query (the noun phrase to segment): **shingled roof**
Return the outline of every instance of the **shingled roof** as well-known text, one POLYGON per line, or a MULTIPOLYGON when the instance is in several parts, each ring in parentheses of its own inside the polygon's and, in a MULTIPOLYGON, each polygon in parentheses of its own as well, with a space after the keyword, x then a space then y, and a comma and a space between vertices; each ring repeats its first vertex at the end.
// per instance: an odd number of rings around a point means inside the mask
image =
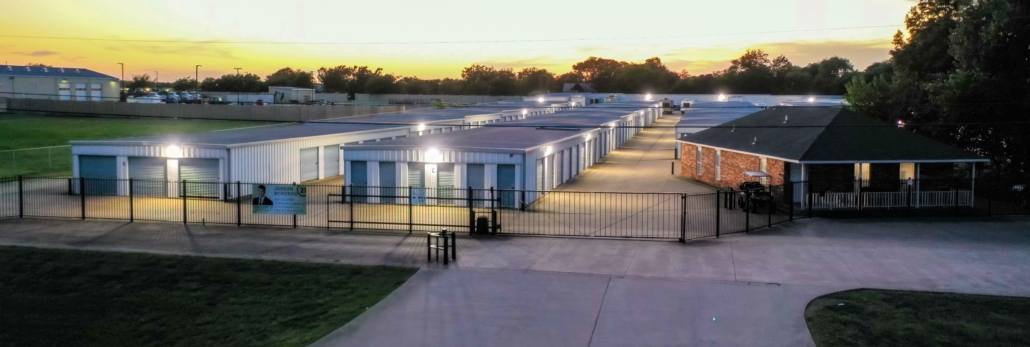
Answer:
POLYGON ((810 107, 774 107, 723 124, 718 127, 686 135, 678 140, 688 143, 806 163, 937 162, 987 162, 985 158, 964 151, 910 131, 863 116, 844 108, 810 107))

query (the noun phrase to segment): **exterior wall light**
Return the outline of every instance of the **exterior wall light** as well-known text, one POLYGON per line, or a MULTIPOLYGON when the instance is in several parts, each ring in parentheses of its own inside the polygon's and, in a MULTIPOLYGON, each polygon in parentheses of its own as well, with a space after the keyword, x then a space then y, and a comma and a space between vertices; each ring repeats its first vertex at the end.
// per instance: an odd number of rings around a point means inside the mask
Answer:
POLYGON ((544 102, 544 98, 541 96, 542 97, 538 97, 537 101, 541 103, 542 103, 544 102))
POLYGON ((175 145, 171 145, 165 148, 165 156, 169 158, 181 158, 183 155, 183 151, 179 146, 175 145))
POLYGON ((433 148, 431 148, 426 151, 426 161, 432 163, 438 163, 443 161, 443 156, 441 152, 437 149, 433 148))
POLYGON ((544 148, 544 156, 548 156, 548 155, 552 154, 553 150, 554 149, 550 146, 548 146, 544 148))
POLYGON ((718 101, 723 102, 727 100, 727 97, 723 94, 719 94, 718 97, 718 101))
POLYGON ((585 140, 588 141, 591 139, 592 135, 592 134, 589 133, 585 135, 585 140))
POLYGON ((521 113, 522 115, 526 115, 528 114, 528 110, 526 109, 522 109, 521 113))
POLYGON ((815 102, 815 98, 813 97, 809 97, 808 100, 808 102, 813 103, 815 102))
POLYGON ((421 123, 417 125, 417 131, 424 131, 426 129, 426 125, 423 123, 421 123))

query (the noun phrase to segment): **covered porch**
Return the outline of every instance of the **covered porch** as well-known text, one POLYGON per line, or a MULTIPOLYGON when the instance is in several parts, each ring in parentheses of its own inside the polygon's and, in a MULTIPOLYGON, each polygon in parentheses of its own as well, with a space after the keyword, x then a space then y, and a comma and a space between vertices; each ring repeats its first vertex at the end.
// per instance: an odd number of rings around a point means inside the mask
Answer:
POLYGON ((891 209, 906 208, 974 208, 976 203, 977 171, 982 169, 982 163, 974 162, 861 163, 791 164, 792 179, 793 201, 795 205, 805 209, 820 210, 891 209))

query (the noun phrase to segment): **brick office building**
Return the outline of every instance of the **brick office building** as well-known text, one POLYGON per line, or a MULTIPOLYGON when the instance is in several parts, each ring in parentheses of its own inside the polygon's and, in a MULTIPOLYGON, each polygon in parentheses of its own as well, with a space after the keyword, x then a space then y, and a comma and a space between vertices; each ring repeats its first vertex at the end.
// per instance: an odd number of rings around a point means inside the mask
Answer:
MULTIPOLYGON (((795 190, 795 196, 806 194, 799 190, 808 189, 822 197, 829 193, 854 195, 897 192, 911 179, 916 190, 920 189, 918 181, 976 177, 976 164, 989 160, 903 129, 856 114, 847 109, 826 107, 776 107, 754 113, 700 132, 686 135, 677 140, 681 151, 681 175, 718 187, 735 188, 742 182, 759 180, 744 173, 762 172, 770 177, 760 179, 763 184, 778 185, 794 182, 805 182, 805 187, 795 190)), ((972 203, 972 187, 967 187, 969 198, 954 198, 972 203)))

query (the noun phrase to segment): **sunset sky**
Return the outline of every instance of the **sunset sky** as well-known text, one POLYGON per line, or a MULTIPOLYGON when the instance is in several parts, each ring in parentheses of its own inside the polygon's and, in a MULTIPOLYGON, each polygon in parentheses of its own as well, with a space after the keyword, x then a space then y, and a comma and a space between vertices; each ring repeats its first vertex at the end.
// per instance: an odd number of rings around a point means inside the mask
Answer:
POLYGON ((915 0, 769 0, 671 1, 645 0, 623 1, 484 1, 480 0, 270 1, 187 0, 180 1, 60 0, 5 0, 0 13, 0 57, 11 65, 40 63, 62 67, 85 67, 118 77, 120 62, 126 64, 125 77, 158 71, 162 82, 194 74, 194 65, 201 64, 201 78, 235 72, 234 68, 264 76, 284 66, 310 71, 338 65, 365 65, 384 68, 387 73, 424 78, 459 77, 462 67, 475 64, 518 69, 535 66, 559 73, 570 71, 572 64, 592 56, 638 62, 657 55, 673 70, 686 69, 695 74, 723 69, 747 48, 762 48, 773 56, 784 54, 796 64, 806 64, 835 54, 850 59, 858 69, 887 58, 893 33, 903 27, 903 17, 915 0))

